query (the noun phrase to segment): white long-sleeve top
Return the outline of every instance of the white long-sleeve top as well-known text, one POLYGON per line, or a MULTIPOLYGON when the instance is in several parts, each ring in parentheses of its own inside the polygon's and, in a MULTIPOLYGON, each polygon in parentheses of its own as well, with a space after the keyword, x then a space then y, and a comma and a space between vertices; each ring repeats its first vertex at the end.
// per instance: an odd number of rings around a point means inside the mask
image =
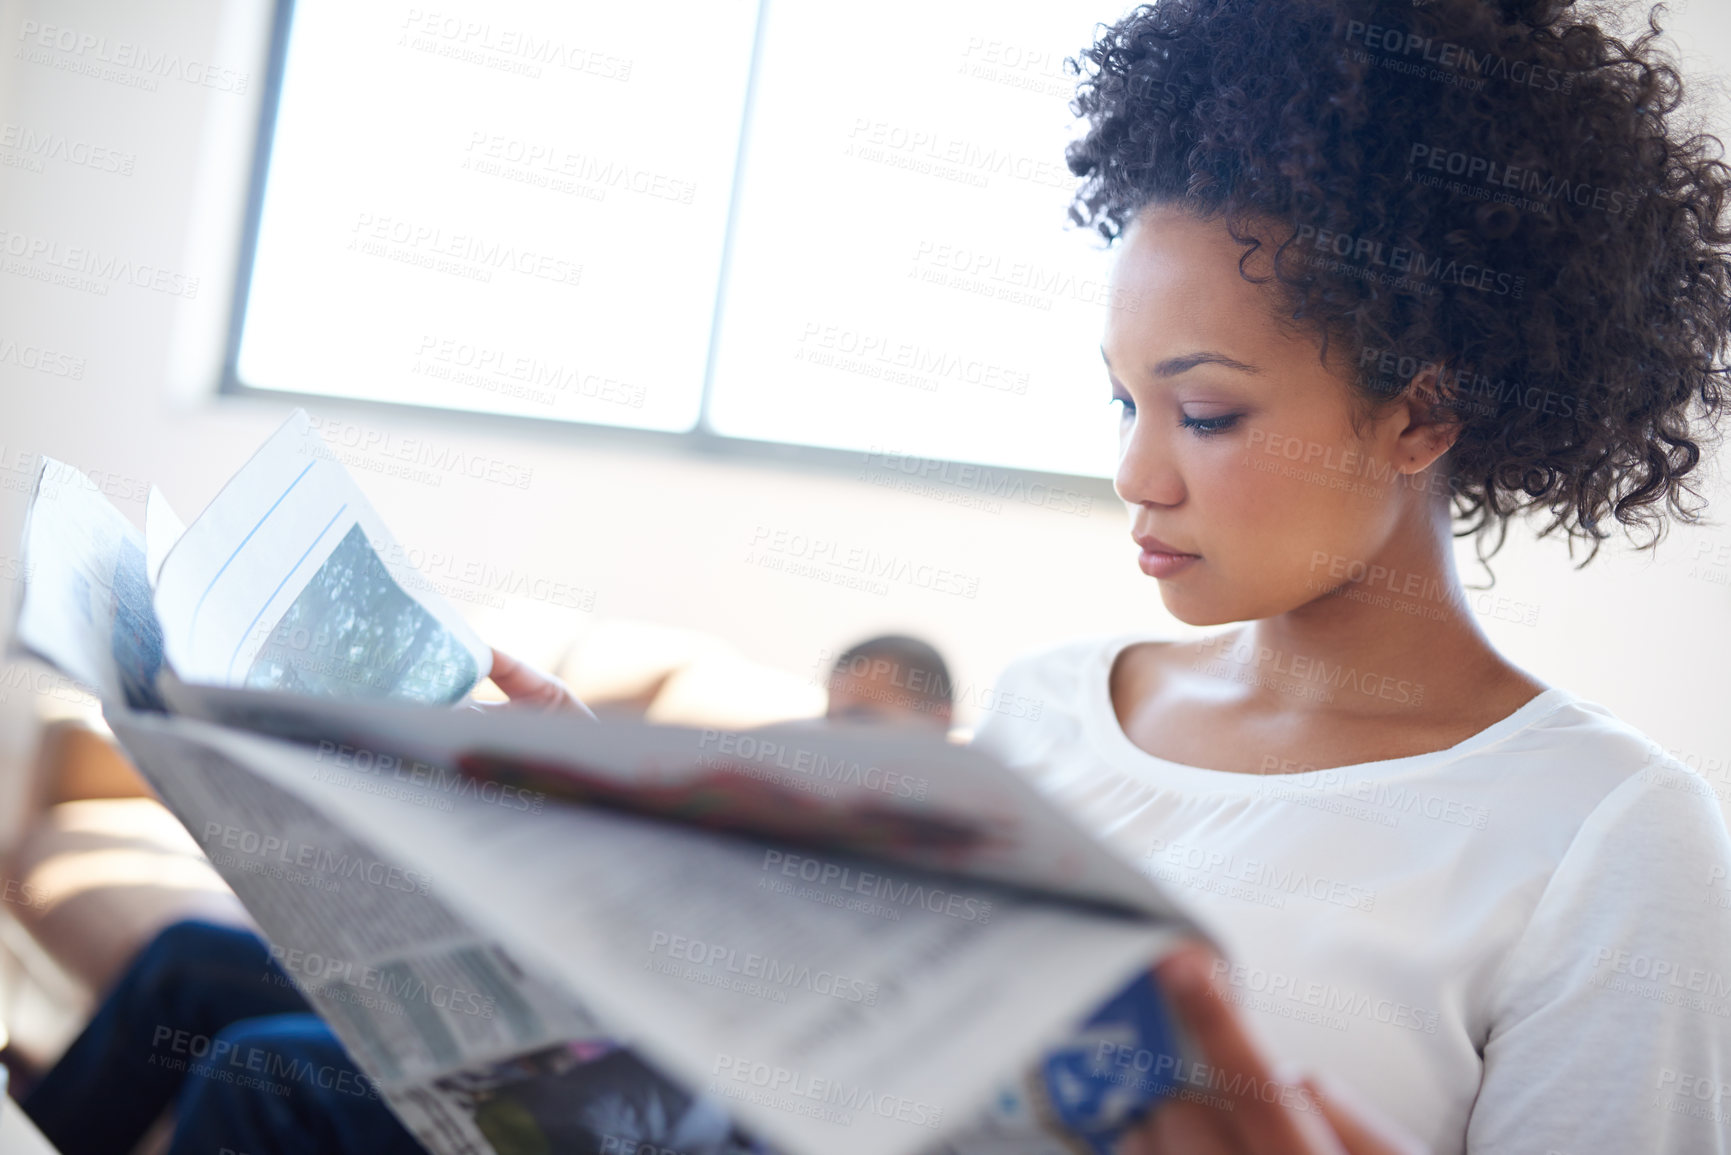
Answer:
POLYGON ((1275 1057, 1340 1078, 1440 1153, 1562 1155, 1731 1153, 1731 838, 1709 785, 1605 707, 1551 687, 1505 718, 1445 751, 1299 773, 1257 775, 1210 770, 1160 759, 1132 744, 1118 723, 1108 691, 1109 671, 1122 648, 1156 636, 1124 635, 1067 644, 1011 663, 974 741, 1028 776, 1185 903, 1225 948, 1230 995, 1275 1057))

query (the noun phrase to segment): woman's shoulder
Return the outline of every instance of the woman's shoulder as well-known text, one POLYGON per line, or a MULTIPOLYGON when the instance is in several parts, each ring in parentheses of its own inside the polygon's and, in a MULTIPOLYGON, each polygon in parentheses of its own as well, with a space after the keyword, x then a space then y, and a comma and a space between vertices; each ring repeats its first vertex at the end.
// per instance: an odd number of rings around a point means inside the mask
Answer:
POLYGON ((1055 753, 1070 752, 1087 745, 1091 725, 1097 720, 1100 696, 1107 694, 1107 681, 1115 656, 1127 646, 1143 640, 1165 640, 1164 636, 1145 632, 1093 633, 1024 652, 1004 665, 989 690, 974 703, 979 713, 973 741, 1013 765, 1035 763, 1055 753))
MULTIPOLYGON (((1574 698, 1551 711, 1510 747, 1528 752, 1553 814, 1568 815, 1569 838, 1536 885, 1487 997, 1483 1079, 1468 1133, 1470 1150, 1518 1148, 1548 1114, 1556 1127, 1590 1125, 1603 1150, 1725 1151, 1711 1127, 1686 1134, 1674 1101, 1665 1102, 1668 1080, 1682 1087, 1723 1070, 1731 1059, 1731 1036, 1723 1024, 1731 1012, 1731 917, 1731 840, 1712 781, 1600 704, 1574 698), (1605 1054, 1637 1055, 1657 1116, 1643 1112, 1603 1062, 1605 1054)), ((1515 832, 1535 841, 1544 839, 1543 815, 1535 808, 1533 829, 1515 832)))
POLYGON ((1144 630, 1093 633, 1024 652, 1005 664, 995 683, 998 687, 1043 691, 1055 699, 1073 697, 1090 689, 1095 678, 1103 685, 1115 657, 1126 647, 1141 642, 1162 642, 1175 640, 1171 633, 1144 630))
POLYGON ((1530 722, 1484 750, 1475 773, 1496 778, 1496 793, 1529 819, 1527 828, 1536 842, 1551 841, 1539 832, 1549 825, 1561 858, 1588 854, 1614 843, 1624 855, 1641 848, 1637 857, 1687 861, 1706 855, 1721 862, 1731 855, 1723 803, 1731 795, 1722 765, 1708 761, 1699 770, 1687 763, 1698 760, 1686 751, 1673 751, 1598 702, 1555 688, 1546 693, 1553 703, 1530 722))
POLYGON ((1727 773, 1722 764, 1667 747, 1602 704, 1555 686, 1546 692, 1552 706, 1508 739, 1506 754, 1522 757, 1535 772, 1566 776, 1578 785, 1592 785, 1601 796, 1620 788, 1632 793, 1656 790, 1691 794, 1718 802, 1727 773), (1722 787, 1716 790, 1708 775, 1718 779, 1722 787))

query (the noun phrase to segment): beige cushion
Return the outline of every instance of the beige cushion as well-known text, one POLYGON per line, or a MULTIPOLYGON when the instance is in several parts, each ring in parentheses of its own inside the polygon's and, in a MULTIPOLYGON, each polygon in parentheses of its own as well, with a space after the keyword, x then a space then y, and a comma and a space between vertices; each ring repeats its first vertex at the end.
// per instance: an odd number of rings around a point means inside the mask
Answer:
POLYGON ((187 832, 166 808, 149 797, 74 800, 51 806, 23 837, 6 873, 8 909, 57 962, 94 991, 105 990, 144 944, 169 922, 195 917, 250 927, 251 919, 187 832))
POLYGON ((93 729, 79 722, 62 721, 49 724, 43 730, 38 754, 45 778, 46 804, 85 799, 130 798, 151 798, 153 792, 108 732, 93 729))

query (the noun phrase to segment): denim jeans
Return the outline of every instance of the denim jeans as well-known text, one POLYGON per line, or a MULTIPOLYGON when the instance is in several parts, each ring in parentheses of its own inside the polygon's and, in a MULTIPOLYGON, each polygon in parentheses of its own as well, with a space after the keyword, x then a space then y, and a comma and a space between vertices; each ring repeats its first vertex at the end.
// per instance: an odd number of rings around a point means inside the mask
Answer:
POLYGON ((425 1155, 353 1065, 341 1045, 270 957, 266 944, 248 930, 190 920, 167 927, 138 955, 64 1056, 23 1101, 23 1109, 63 1155, 125 1155, 169 1104, 178 1100, 171 1155, 320 1151, 378 1152, 382 1155, 425 1155))

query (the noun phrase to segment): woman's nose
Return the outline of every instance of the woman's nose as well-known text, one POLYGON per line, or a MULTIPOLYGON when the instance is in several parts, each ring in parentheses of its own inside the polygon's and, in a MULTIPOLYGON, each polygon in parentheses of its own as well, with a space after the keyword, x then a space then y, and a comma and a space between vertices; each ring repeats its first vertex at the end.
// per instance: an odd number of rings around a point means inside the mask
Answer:
POLYGON ((1114 488, 1120 499, 1131 505, 1151 504, 1171 507, 1182 502, 1185 487, 1168 446, 1159 443, 1153 433, 1134 426, 1121 442, 1119 460, 1114 479, 1114 488))

